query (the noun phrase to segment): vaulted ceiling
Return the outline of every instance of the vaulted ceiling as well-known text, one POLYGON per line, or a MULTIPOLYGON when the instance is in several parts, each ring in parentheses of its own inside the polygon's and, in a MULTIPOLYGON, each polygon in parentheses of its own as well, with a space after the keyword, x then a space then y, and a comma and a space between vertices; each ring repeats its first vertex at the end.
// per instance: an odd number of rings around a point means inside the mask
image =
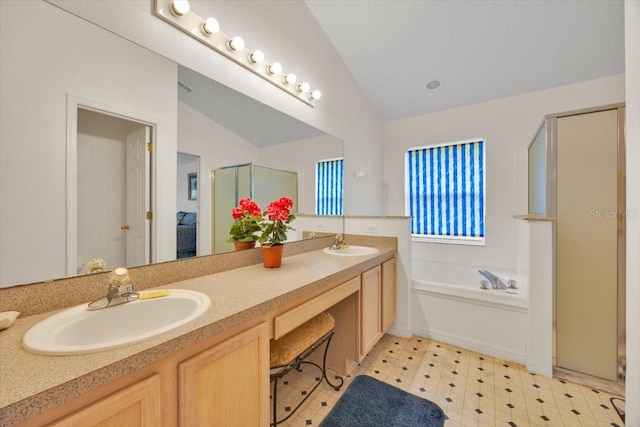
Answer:
POLYGON ((332 42, 373 106, 384 120, 413 116, 603 77, 624 72, 624 3, 620 0, 518 0, 454 0, 305 0, 308 7, 332 42), (428 90, 425 85, 434 79, 442 82, 437 90, 428 90))

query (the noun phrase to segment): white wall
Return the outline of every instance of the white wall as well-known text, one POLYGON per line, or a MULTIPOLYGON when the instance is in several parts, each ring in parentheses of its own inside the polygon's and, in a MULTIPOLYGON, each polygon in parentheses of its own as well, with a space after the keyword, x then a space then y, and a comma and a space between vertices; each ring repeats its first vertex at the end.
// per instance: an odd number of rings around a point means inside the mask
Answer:
POLYGON ((328 135, 305 139, 263 148, 260 151, 259 163, 298 173, 298 212, 314 215, 316 195, 315 189, 316 181, 316 163, 321 160, 335 159, 343 156, 343 143, 335 137, 328 135))
MULTIPOLYGON (((640 2, 628 0, 625 3, 625 53, 626 73, 626 151, 627 196, 626 200, 628 212, 640 212, 640 43, 640 2)), ((626 397, 626 426, 640 426, 640 309, 640 232, 640 216, 636 215, 632 217, 627 216, 627 296, 627 340, 626 344, 627 358, 626 397)))
POLYGON ((0 182, 1 199, 0 214, 0 285, 4 286, 66 276, 66 179, 67 95, 90 100, 131 117, 140 118, 158 124, 155 157, 156 167, 155 183, 161 190, 152 197, 159 207, 167 206, 171 215, 156 214, 155 228, 164 239, 156 239, 156 261, 175 258, 175 209, 176 97, 177 66, 173 62, 130 43, 42 1, 16 2, 1 1, 0 7, 0 85, 2 92, 0 103, 0 167, 2 176, 0 182))
POLYGON ((182 102, 178 102, 178 151, 200 156, 199 177, 199 193, 198 248, 201 255, 212 253, 212 226, 211 217, 212 213, 211 174, 212 170, 220 167, 255 161, 259 160, 259 150, 255 146, 182 102))
POLYGON ((339 55, 311 14, 304 2, 296 1, 191 1, 191 8, 201 16, 216 16, 224 32, 242 35, 248 47, 261 48, 269 58, 276 58, 284 66, 322 90, 323 96, 313 109, 200 43, 153 15, 151 1, 131 1, 127 2, 103 1, 50 0, 50 2, 164 56, 319 129, 344 141, 345 172, 345 213, 355 215, 381 214, 382 210, 380 187, 373 181, 356 180, 353 173, 357 167, 371 177, 382 177, 382 123, 368 102, 339 55))
MULTIPOLYGON (((529 294, 529 306, 527 322, 527 346, 526 365, 528 372, 552 377, 553 367, 553 262, 554 262, 551 249, 553 244, 552 222, 546 221, 518 221, 519 236, 528 243, 527 248, 520 248, 522 255, 527 259, 520 260, 518 277, 526 277, 529 294)), ((519 240, 518 245, 522 246, 519 240)))
POLYGON ((512 215, 525 213, 527 201, 527 148, 545 114, 620 102, 624 101, 624 74, 556 88, 409 118, 386 122, 384 126, 384 179, 386 186, 384 197, 385 215, 403 215, 405 206, 404 167, 404 155, 408 147, 420 146, 482 137, 486 138, 487 161, 486 166, 486 247, 424 243, 413 243, 413 259, 436 262, 462 264, 510 270, 517 270, 516 247, 516 225, 512 215))

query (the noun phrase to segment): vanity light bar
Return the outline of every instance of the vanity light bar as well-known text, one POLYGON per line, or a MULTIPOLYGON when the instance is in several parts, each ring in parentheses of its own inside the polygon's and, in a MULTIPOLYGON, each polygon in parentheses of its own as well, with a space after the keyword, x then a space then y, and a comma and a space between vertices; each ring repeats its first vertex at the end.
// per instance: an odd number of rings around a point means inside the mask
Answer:
POLYGON ((316 100, 320 99, 320 91, 316 89, 311 89, 309 83, 305 82, 298 84, 296 74, 289 72, 283 72, 282 66, 278 62, 270 63, 266 62, 264 53, 259 50, 252 50, 247 48, 243 39, 237 35, 233 37, 221 31, 218 21, 213 17, 204 18, 191 11, 187 0, 155 0, 155 12, 157 16, 186 33, 190 36, 230 59, 303 102, 313 107, 316 100))

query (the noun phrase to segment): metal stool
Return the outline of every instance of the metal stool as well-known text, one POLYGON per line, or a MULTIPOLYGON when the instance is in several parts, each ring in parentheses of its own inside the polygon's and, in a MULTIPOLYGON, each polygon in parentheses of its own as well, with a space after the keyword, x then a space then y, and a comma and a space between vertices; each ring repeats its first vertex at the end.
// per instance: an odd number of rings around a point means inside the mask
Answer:
POLYGON ((336 376, 340 384, 334 384, 330 382, 326 374, 326 359, 329 346, 335 330, 335 321, 329 313, 323 312, 277 340, 272 340, 270 344, 270 380, 274 383, 273 396, 273 426, 285 421, 290 418, 316 389, 324 379, 328 385, 338 391, 344 383, 343 377, 336 376), (277 420, 277 392, 278 380, 295 368, 297 371, 301 371, 300 364, 311 364, 321 371, 322 377, 290 413, 281 420, 277 420), (322 366, 305 359, 324 342, 326 342, 323 358, 322 366))

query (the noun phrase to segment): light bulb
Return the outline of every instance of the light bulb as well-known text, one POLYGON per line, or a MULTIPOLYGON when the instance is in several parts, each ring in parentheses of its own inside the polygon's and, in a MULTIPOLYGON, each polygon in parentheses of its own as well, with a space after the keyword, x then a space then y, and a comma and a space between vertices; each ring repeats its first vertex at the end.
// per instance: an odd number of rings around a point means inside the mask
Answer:
POLYGON ((280 63, 276 62, 266 67, 267 73, 272 75, 276 74, 280 74, 282 71, 282 67, 280 63))
POLYGON ((190 9, 189 2, 186 0, 174 0, 171 5, 171 12, 176 16, 182 16, 187 13, 188 13, 190 9))
POLYGON ((260 50, 256 50, 248 56, 250 61, 251 62, 255 64, 260 63, 264 61, 264 53, 260 50))
POLYGON ((322 95, 320 90, 318 90, 316 89, 309 93, 309 97, 311 100, 315 100, 320 99, 322 95))
POLYGON ((296 75, 293 73, 289 73, 284 76, 283 77, 283 82, 286 84, 295 84, 295 83, 297 79, 296 75))
POLYGON ((203 32, 207 35, 218 33, 220 29, 220 26, 218 22, 215 18, 210 17, 206 19, 207 20, 203 23, 202 28, 203 32))
POLYGON ((296 86, 296 90, 300 93, 306 93, 310 90, 310 86, 309 83, 305 82, 301 83, 296 86))
POLYGON ((240 50, 244 49, 245 45, 244 41, 241 37, 237 36, 236 36, 227 42, 227 44, 228 48, 233 51, 240 50))

